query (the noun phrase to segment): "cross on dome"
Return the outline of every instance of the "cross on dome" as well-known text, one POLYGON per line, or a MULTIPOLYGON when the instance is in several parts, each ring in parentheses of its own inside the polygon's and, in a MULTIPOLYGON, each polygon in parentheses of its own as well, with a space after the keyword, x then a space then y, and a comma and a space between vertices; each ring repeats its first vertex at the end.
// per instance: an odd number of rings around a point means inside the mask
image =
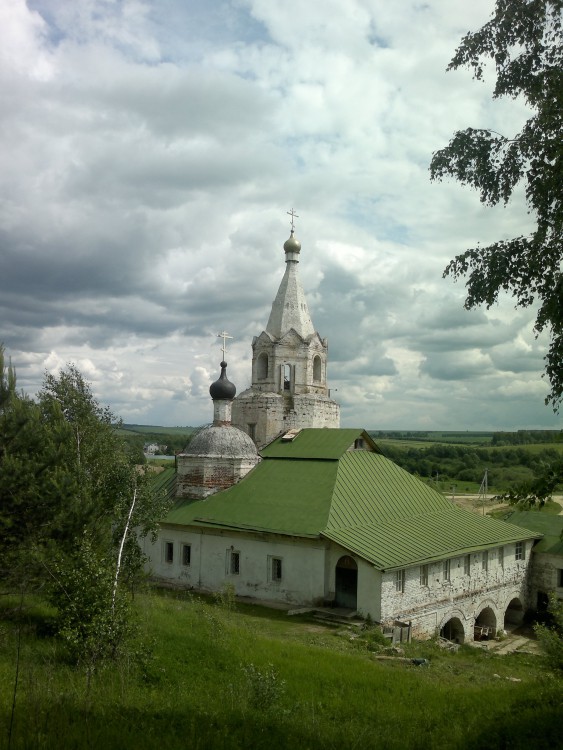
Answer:
POLYGON ((299 217, 296 213, 292 207, 291 210, 286 212, 287 214, 291 216, 291 232, 293 233, 295 230, 294 222, 294 218, 299 218, 299 217))
POLYGON ((227 359, 226 358, 226 340, 229 339, 233 339, 233 336, 230 336, 227 332, 223 331, 223 332, 217 334, 217 337, 223 339, 222 350, 223 356, 223 360, 227 359))

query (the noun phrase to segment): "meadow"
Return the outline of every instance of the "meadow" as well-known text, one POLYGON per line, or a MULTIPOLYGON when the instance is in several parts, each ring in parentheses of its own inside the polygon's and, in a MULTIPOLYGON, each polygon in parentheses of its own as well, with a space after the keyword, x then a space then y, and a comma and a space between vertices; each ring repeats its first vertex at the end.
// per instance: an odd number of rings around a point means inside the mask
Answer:
POLYGON ((551 673, 540 657, 523 654, 501 656, 464 645, 457 653, 441 650, 433 641, 405 645, 405 656, 426 660, 422 666, 394 659, 377 661, 382 648, 377 632, 339 625, 328 626, 306 616, 288 617, 285 612, 235 603, 228 596, 216 601, 180 591, 148 590, 135 598, 139 635, 128 657, 95 673, 89 685, 83 670, 68 663, 59 643, 50 635, 53 612, 38 600, 30 600, 20 614, 16 601, 3 600, 0 611, 0 747, 5 748, 193 748, 411 748, 556 748, 560 738, 561 678, 551 673), (17 688, 14 704, 14 688, 18 663, 17 688))

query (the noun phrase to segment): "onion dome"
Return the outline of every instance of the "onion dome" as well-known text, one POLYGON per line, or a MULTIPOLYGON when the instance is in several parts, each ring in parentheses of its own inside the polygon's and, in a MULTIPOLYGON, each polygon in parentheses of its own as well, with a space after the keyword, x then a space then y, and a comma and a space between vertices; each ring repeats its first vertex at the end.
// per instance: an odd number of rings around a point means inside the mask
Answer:
POLYGON ((284 244, 284 251, 287 253, 299 253, 301 249, 301 244, 294 236, 294 231, 292 228, 290 237, 284 244))
POLYGON ((221 373, 219 379, 211 384, 209 391, 213 400, 231 400, 235 397, 236 391, 236 386, 228 380, 226 373, 227 363, 223 360, 220 364, 221 368, 221 373))
POLYGON ((257 457, 257 450, 253 441, 246 433, 237 428, 230 425, 208 426, 196 434, 183 452, 186 455, 244 459, 257 457))

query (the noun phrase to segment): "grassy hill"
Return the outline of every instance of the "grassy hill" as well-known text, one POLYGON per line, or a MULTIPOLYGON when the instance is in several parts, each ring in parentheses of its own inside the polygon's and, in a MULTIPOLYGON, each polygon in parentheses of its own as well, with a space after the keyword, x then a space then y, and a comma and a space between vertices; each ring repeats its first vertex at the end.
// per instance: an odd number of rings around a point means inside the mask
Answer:
POLYGON ((150 592, 135 598, 141 637, 132 657, 95 675, 88 692, 85 674, 66 663, 59 646, 49 635, 49 613, 40 602, 25 611, 20 619, 5 600, 0 608, 0 743, 7 748, 18 650, 20 655, 17 693, 9 748, 113 748, 142 750, 156 748, 267 748, 354 748, 419 749, 554 748, 559 743, 561 678, 547 673, 540 658, 523 654, 500 656, 466 646, 456 653, 444 652, 430 642, 406 645, 405 655, 428 660, 424 667, 397 660, 377 661, 379 642, 372 634, 344 626, 331 627, 302 616, 290 619, 284 612, 251 606, 214 603, 183 592, 150 592))
POLYGON ((166 427, 161 426, 129 424, 123 423, 118 432, 131 447, 142 453, 143 446, 149 443, 155 443, 162 446, 162 452, 171 455, 178 451, 183 449, 189 442, 194 432, 199 428, 187 426, 166 427))

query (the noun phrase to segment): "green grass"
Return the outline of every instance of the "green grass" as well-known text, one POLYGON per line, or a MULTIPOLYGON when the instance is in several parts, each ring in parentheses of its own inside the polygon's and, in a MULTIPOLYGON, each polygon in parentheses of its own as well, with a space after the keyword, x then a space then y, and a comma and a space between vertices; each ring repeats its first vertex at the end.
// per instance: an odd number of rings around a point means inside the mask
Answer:
MULTIPOLYGON (((540 507, 533 506, 525 509, 537 512, 554 515, 558 515, 561 513, 562 509, 560 504, 552 500, 550 500, 540 507)), ((507 515, 510 514, 516 510, 522 510, 517 506, 512 506, 508 504, 504 506, 492 511, 487 512, 487 515, 502 520, 504 520, 507 515)))
MULTIPOLYGON (((84 674, 66 663, 58 645, 49 635, 37 636, 52 614, 39 605, 25 612, 17 700, 10 748, 202 748, 437 748, 556 747, 559 736, 558 700, 561 680, 545 673, 538 657, 519 655, 501 657, 464 646, 457 654, 443 652, 430 642, 407 646, 406 655, 428 658, 429 666, 417 667, 405 662, 376 661, 368 640, 352 630, 323 626, 304 617, 291 618, 279 611, 238 605, 235 612, 180 592, 152 593, 137 597, 137 611, 145 642, 152 643, 153 657, 143 664, 133 658, 96 674, 88 693, 84 674)), ((0 642, 0 747, 7 747, 17 648, 18 621, 4 612, 0 642)))

